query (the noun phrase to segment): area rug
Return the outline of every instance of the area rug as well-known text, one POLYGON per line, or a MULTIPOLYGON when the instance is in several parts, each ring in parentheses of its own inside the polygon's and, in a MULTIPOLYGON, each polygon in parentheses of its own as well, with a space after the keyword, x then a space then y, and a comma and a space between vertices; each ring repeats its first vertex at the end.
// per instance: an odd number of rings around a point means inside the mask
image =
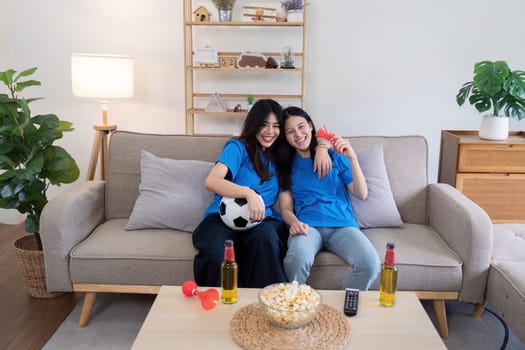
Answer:
MULTIPOLYGON (((92 312, 88 325, 84 328, 77 327, 82 303, 79 303, 50 339, 43 349, 48 350, 62 350, 66 349, 85 350, 99 349, 124 350, 130 349, 139 330, 154 300, 154 296, 148 295, 98 294, 92 312)), ((486 310, 479 319, 473 319, 470 315, 474 306, 465 303, 447 301, 446 305, 449 328, 449 338, 444 341, 449 350, 465 350, 469 349, 484 350, 525 350, 525 345, 509 330, 507 339, 505 335, 505 328, 503 323, 495 316, 486 310)), ((424 301, 423 305, 435 325, 435 318, 431 302, 424 301)))

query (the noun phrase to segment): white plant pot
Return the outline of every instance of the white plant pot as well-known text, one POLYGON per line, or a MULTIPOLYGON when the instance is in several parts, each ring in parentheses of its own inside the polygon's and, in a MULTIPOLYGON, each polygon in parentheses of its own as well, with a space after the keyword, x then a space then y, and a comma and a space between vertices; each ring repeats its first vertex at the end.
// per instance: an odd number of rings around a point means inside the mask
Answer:
POLYGON ((479 137, 484 139, 493 140, 504 140, 508 138, 509 130, 509 118, 502 116, 484 115, 482 119, 479 132, 479 137))
POLYGON ((303 22, 303 11, 301 10, 288 10, 287 13, 287 21, 290 22, 303 22))

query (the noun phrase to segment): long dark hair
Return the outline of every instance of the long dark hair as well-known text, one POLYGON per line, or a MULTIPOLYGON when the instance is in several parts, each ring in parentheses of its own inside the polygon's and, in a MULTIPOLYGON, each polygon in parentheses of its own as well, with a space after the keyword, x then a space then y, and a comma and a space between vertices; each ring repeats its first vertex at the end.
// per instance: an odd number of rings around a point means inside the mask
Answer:
POLYGON ((271 178, 274 174, 269 172, 267 164, 263 164, 261 158, 261 154, 265 154, 267 160, 276 163, 277 151, 281 138, 279 136, 271 147, 263 151, 263 150, 256 138, 257 133, 264 127, 264 124, 271 113, 275 114, 280 125, 282 125, 282 108, 279 103, 271 99, 259 99, 252 107, 248 113, 243 125, 242 131, 238 139, 245 144, 249 158, 255 171, 261 179, 261 183, 271 178))
POLYGON ((312 135, 309 149, 311 158, 315 158, 315 149, 317 145, 316 130, 314 123, 308 113, 301 108, 292 106, 284 109, 282 115, 283 113, 280 136, 281 142, 279 143, 278 156, 278 172, 279 184, 282 189, 287 190, 291 187, 291 173, 292 165, 296 152, 295 148, 287 142, 285 132, 285 123, 288 118, 292 116, 301 117, 311 124, 312 128, 312 135))

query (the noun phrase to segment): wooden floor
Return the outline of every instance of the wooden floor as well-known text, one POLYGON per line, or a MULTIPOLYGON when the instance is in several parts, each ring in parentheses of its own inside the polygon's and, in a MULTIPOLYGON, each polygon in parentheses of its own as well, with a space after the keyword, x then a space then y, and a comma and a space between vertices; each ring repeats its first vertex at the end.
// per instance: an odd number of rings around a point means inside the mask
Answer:
POLYGON ((30 296, 26 290, 24 282, 16 264, 13 242, 18 238, 26 234, 23 225, 10 225, 0 224, 0 349, 20 350, 27 349, 41 349, 62 322, 80 299, 81 295, 71 293, 52 299, 37 299, 30 296))

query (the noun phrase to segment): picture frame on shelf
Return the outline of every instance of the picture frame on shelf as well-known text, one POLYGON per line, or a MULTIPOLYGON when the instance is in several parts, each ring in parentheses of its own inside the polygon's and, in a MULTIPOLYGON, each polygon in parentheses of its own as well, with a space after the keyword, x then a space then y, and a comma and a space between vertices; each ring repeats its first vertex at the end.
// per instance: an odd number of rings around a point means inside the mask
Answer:
POLYGON ((218 54, 217 50, 212 48, 206 47, 207 48, 199 49, 195 50, 194 59, 194 63, 205 67, 214 66, 218 64, 218 54))

